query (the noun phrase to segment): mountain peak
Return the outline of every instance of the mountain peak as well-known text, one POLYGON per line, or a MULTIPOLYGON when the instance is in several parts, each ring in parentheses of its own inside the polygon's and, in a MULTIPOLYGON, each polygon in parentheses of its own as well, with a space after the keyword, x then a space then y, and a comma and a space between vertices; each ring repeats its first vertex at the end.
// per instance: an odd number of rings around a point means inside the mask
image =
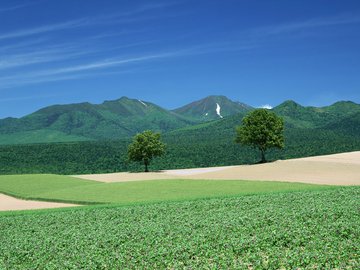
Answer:
POLYGON ((123 96, 114 100, 106 100, 102 103, 104 104, 107 103, 111 103, 118 102, 116 103, 123 102, 133 100, 125 96, 123 96))
POLYGON ((334 113, 339 114, 348 113, 346 114, 358 112, 360 111, 359 106, 359 104, 357 104, 351 101, 339 101, 329 106, 323 107, 321 109, 327 112, 331 112, 334 113))
POLYGON ((285 101, 276 107, 302 107, 301 105, 293 100, 287 100, 285 101))
POLYGON ((287 100, 277 106, 273 108, 274 111, 278 113, 286 113, 292 111, 299 111, 306 107, 304 107, 298 103, 293 100, 287 100))
POLYGON ((346 106, 356 106, 360 105, 352 101, 338 101, 329 106, 328 107, 346 106))
POLYGON ((102 103, 102 105, 110 105, 110 104, 118 106, 120 105, 127 106, 133 106, 148 107, 148 105, 152 104, 139 99, 135 99, 124 96, 120 98, 115 100, 107 100, 102 103))
POLYGON ((224 117, 238 113, 247 111, 253 108, 245 104, 239 102, 235 102, 231 100, 225 96, 221 95, 212 95, 196 101, 174 110, 173 111, 179 114, 189 118, 198 120, 202 121, 206 121, 224 118, 224 117))
POLYGON ((230 99, 223 95, 210 95, 202 99, 206 99, 204 100, 209 99, 207 100, 215 99, 230 100, 230 99))

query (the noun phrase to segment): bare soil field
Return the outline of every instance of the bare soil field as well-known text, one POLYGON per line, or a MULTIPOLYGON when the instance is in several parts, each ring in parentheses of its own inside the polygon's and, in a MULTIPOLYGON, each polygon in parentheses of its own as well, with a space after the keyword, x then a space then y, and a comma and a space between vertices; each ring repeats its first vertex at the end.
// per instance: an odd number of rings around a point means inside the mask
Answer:
POLYGON ((78 206, 74 204, 57 203, 38 201, 23 200, 2 194, 0 194, 0 211, 19 210, 43 209, 50 208, 54 208, 67 207, 78 206))
POLYGON ((281 160, 265 164, 247 165, 207 168, 188 169, 178 170, 168 170, 159 172, 141 173, 116 173, 106 174, 80 175, 74 176, 79 178, 104 182, 119 182, 148 180, 165 179, 197 179, 220 180, 251 180, 274 181, 299 182, 306 183, 330 185, 360 185, 360 151, 354 152, 312 157, 287 160, 281 160))

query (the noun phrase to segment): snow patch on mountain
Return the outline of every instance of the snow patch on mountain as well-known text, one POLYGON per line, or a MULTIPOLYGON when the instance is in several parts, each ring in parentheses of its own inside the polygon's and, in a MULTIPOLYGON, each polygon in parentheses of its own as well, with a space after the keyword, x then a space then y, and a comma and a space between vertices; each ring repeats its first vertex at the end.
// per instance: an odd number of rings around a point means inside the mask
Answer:
POLYGON ((147 107, 147 104, 140 100, 137 100, 146 107, 147 107))
POLYGON ((217 115, 221 118, 223 118, 223 117, 220 112, 221 111, 221 107, 220 106, 218 103, 216 103, 217 107, 216 106, 216 111, 217 115))

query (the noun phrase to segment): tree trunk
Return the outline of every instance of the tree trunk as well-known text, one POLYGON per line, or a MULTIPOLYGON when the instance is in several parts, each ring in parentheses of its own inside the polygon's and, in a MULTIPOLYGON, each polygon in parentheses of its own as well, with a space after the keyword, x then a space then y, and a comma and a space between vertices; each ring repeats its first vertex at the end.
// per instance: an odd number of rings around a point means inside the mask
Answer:
POLYGON ((261 154, 261 163, 266 163, 265 152, 265 150, 261 149, 260 148, 261 154))
POLYGON ((149 163, 146 159, 144 162, 145 168, 145 172, 149 172, 148 167, 149 163))

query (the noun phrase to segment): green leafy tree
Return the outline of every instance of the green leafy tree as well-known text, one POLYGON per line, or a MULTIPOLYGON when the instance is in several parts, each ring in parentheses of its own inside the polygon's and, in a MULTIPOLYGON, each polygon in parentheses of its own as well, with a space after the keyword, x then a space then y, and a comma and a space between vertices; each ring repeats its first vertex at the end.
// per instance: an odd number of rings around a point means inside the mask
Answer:
POLYGON ((155 133, 149 130, 148 130, 134 136, 133 141, 128 148, 128 156, 130 160, 134 161, 143 162, 145 168, 145 172, 149 172, 148 167, 150 164, 151 160, 155 157, 163 155, 165 151, 165 144, 161 142, 160 137, 161 137, 160 133, 155 133))
POLYGON ((267 149, 272 148, 280 148, 280 149, 284 147, 284 122, 282 118, 277 116, 276 114, 266 109, 258 109, 251 112, 246 116, 242 119, 242 125, 236 128, 237 133, 236 142, 245 145, 249 145, 259 149, 261 153, 261 163, 266 163, 265 153, 267 149))

